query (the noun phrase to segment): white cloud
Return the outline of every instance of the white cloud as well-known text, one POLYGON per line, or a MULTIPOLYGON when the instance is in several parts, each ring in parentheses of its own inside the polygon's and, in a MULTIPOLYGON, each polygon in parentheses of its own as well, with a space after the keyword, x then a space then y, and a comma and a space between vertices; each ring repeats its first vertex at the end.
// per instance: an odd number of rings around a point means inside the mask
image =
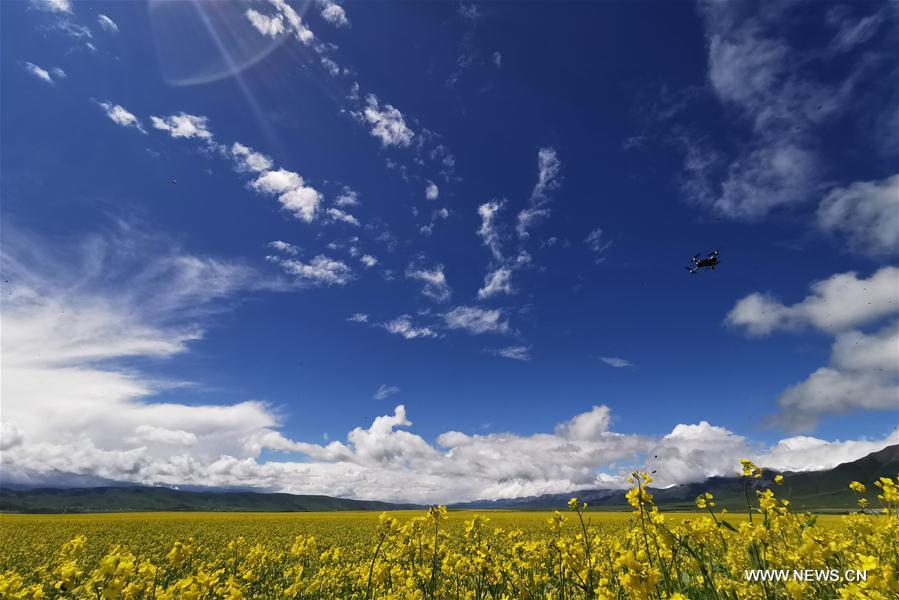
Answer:
POLYGON ((499 51, 495 51, 492 56, 492 60, 494 65, 498 68, 502 66, 502 55, 499 51))
POLYGON ((433 201, 437 199, 439 195, 439 190, 437 185, 433 181, 429 181, 425 189, 425 198, 430 201, 433 201))
POLYGON ((368 315, 364 313, 355 313, 346 319, 351 322, 363 323, 367 323, 369 319, 368 315))
POLYGON ((321 56, 320 60, 322 67, 333 77, 337 77, 340 73, 340 66, 333 60, 325 56, 321 56))
MULTIPOLYGON (((899 441, 899 431, 882 440, 828 441, 805 437, 786 438, 768 449, 711 424, 679 425, 663 438, 610 431, 611 412, 599 403, 544 432, 523 435, 509 432, 480 435, 445 430, 433 445, 413 431, 404 405, 348 432, 344 440, 320 444, 290 440, 279 431, 280 418, 262 402, 200 405, 157 400, 160 382, 133 370, 116 367, 116 359, 131 357, 171 358, 188 350, 190 342, 203 334, 198 316, 215 301, 258 284, 254 274, 242 267, 183 254, 161 242, 148 253, 132 229, 113 244, 90 243, 68 256, 87 256, 86 266, 50 262, 45 254, 49 245, 36 240, 24 245, 8 228, 4 233, 2 270, 12 283, 2 313, 3 420, 0 431, 5 482, 53 485, 71 478, 178 486, 249 487, 261 490, 426 503, 523 496, 588 488, 626 486, 622 465, 656 454, 657 479, 661 484, 694 481, 705 475, 733 474, 739 458, 748 456, 764 466, 797 469, 830 467, 899 441), (302 454, 302 459, 262 460, 262 450, 302 454), (137 264, 115 262, 132 256, 137 264)), ((437 336, 432 330, 413 326, 408 314, 383 327, 406 338, 437 336)), ((871 365, 880 363, 878 341, 854 359, 871 365)), ((351 320, 365 323, 368 317, 358 312, 351 320)))
POLYGON ((413 324, 410 315, 400 315, 400 316, 382 325, 387 331, 395 335, 400 335, 406 339, 425 338, 433 338, 438 336, 432 329, 426 327, 418 327, 413 324))
POLYGON ((342 208, 354 206, 358 206, 360 204, 358 199, 359 193, 347 186, 344 186, 342 191, 335 200, 334 204, 342 208))
POLYGON ((315 219, 322 197, 318 191, 311 187, 306 185, 303 178, 297 173, 284 169, 263 171, 255 180, 250 183, 250 188, 259 192, 277 196, 282 208, 292 213, 295 217, 308 223, 315 219))
POLYGON ((437 302, 447 302, 451 297, 452 291, 446 279, 443 269, 443 265, 439 264, 430 269, 409 265, 405 274, 407 278, 423 282, 422 294, 431 299, 437 302))
POLYGON ((366 268, 370 268, 378 264, 377 258, 369 254, 365 254, 360 257, 360 261, 363 263, 366 268))
POLYGON ((321 200, 321 196, 313 187, 303 186, 288 191, 280 195, 278 199, 284 209, 290 212, 299 219, 308 222, 314 220, 319 205, 321 200))
POLYGON ((50 69, 51 75, 59 79, 67 78, 66 72, 62 68, 58 67, 53 67, 50 69))
POLYGON ((50 75, 48 71, 34 64, 29 62, 24 62, 24 69, 35 77, 46 82, 47 83, 54 84, 54 82, 50 75))
POLYGON ((773 417, 772 421, 790 431, 808 431, 814 428, 822 415, 836 415, 866 410, 899 411, 899 386, 896 381, 899 370, 899 327, 892 322, 876 334, 869 335, 856 331, 850 331, 837 336, 833 346, 829 365, 818 369, 802 382, 788 387, 779 398, 780 413, 773 417))
POLYGON ((620 368, 633 367, 633 363, 625 359, 618 357, 598 357, 601 361, 608 365, 616 368, 620 368))
POLYGON ((813 293, 795 305, 784 305, 769 294, 754 293, 740 300, 727 316, 726 321, 729 325, 745 328, 750 335, 763 336, 780 329, 794 330, 809 326, 832 333, 840 332, 895 313, 899 312, 899 300, 896 293, 899 288, 899 268, 887 266, 880 269, 867 279, 859 279, 855 272, 836 274, 828 279, 816 282, 810 286, 813 293))
POLYGON ((360 224, 358 219, 352 215, 344 211, 337 208, 331 207, 326 210, 327 216, 333 221, 343 222, 359 228, 360 224))
POLYGON ((400 392, 400 388, 394 385, 387 386, 386 384, 381 384, 373 394, 373 399, 379 400, 383 400, 387 398, 400 392))
POLYGON ((879 440, 864 440, 830 441, 804 436, 786 438, 769 447, 751 441, 724 428, 703 421, 694 425, 679 424, 647 452, 648 457, 644 467, 648 471, 656 471, 654 484, 663 487, 677 484, 701 481, 706 477, 736 475, 740 458, 748 458, 764 468, 783 470, 801 471, 829 469, 846 462, 857 460, 888 445, 899 443, 899 428, 879 440))
POLYGON ((269 170, 273 167, 273 163, 270 157, 255 151, 245 145, 235 142, 230 149, 230 154, 235 161, 238 172, 264 172, 269 170))
POLYGON ((363 111, 362 116, 371 127, 370 131, 371 135, 379 139, 383 147, 394 146, 406 147, 410 145, 415 133, 408 127, 401 112, 389 104, 385 104, 382 108, 377 97, 370 93, 366 98, 366 106, 363 111))
POLYGON ((530 236, 528 230, 550 214, 550 210, 547 206, 550 200, 549 193, 562 185, 559 176, 562 165, 554 148, 545 146, 538 151, 538 178, 529 200, 529 206, 518 213, 516 230, 520 238, 526 239, 530 236))
POLYGON ((209 140, 213 137, 211 133, 207 128, 208 117, 202 116, 192 115, 181 112, 176 115, 171 115, 164 117, 151 116, 151 121, 154 128, 168 132, 174 138, 186 138, 184 139, 197 138, 209 140))
POLYGON ((299 252, 299 248, 292 244, 280 240, 276 240, 269 243, 268 246, 278 251, 292 256, 296 256, 299 252))
POLYGON ((119 27, 111 18, 104 14, 98 14, 97 19, 101 29, 110 33, 119 33, 119 27))
POLYGON ((115 123, 124 127, 131 127, 136 129, 142 133, 147 134, 142 124, 138 118, 120 105, 107 101, 97 103, 104 111, 107 117, 115 123))
POLYGON ((503 313, 501 309, 487 310, 475 307, 465 306, 459 306, 442 315, 447 327, 451 329, 460 329, 475 335, 487 333, 498 333, 503 334, 509 331, 509 322, 503 319, 503 313))
POLYGON ((851 250, 874 257, 895 257, 899 252, 899 188, 899 173, 879 181, 856 182, 846 187, 831 190, 819 205, 817 213, 817 224, 821 230, 842 234, 847 240, 851 250))
POLYGON ((719 214, 737 219, 760 219, 778 208, 796 205, 812 199, 824 184, 823 175, 827 172, 821 156, 823 124, 836 118, 857 102, 854 90, 868 73, 863 60, 848 68, 827 61, 829 81, 817 76, 822 70, 809 67, 813 63, 828 60, 827 52, 821 52, 817 61, 809 60, 810 50, 792 44, 794 29, 783 24, 795 22, 796 6, 788 3, 766 6, 727 2, 705 2, 700 5, 706 32, 708 55, 708 76, 712 92, 724 107, 749 127, 748 133, 739 138, 735 151, 726 156, 707 146, 709 140, 681 138, 686 151, 684 189, 691 201, 711 207, 719 214))
POLYGON ((501 245, 502 240, 496 226, 496 215, 504 206, 506 202, 494 200, 483 204, 478 207, 478 213, 481 218, 481 225, 477 233, 482 239, 485 245, 489 248, 494 259, 498 261, 502 261, 503 257, 501 245))
POLYGON ((321 16, 328 22, 337 27, 349 26, 350 24, 344 8, 335 2, 328 0, 318 0, 318 3, 321 8, 321 16))
POLYGON ((878 30, 887 17, 884 13, 880 12, 868 15, 858 20, 854 20, 839 14, 839 6, 835 6, 827 13, 828 21, 833 25, 837 26, 838 30, 832 42, 833 49, 838 52, 847 52, 855 47, 868 41, 878 30))
POLYGON ((0 450, 5 451, 13 448, 22 444, 25 440, 23 433, 18 428, 14 423, 8 422, 2 422, 0 425, 0 450))
POLYGON ((479 289, 477 295, 479 299, 485 299, 493 297, 500 294, 505 294, 510 295, 516 293, 511 283, 512 269, 505 267, 500 267, 487 274, 483 287, 479 289))
POLYGON ((351 268, 341 261, 329 258, 323 255, 317 255, 307 263, 297 259, 286 259, 275 256, 267 256, 268 260, 278 265, 287 273, 294 276, 298 282, 319 286, 323 285, 328 286, 336 285, 341 286, 346 284, 353 279, 353 273, 351 268))
POLYGON ((246 10, 245 15, 250 22, 261 34, 271 37, 277 37, 285 32, 285 28, 283 19, 281 15, 277 15, 269 16, 261 13, 251 8, 246 10))
POLYGON ((215 461, 220 455, 245 452, 241 441, 248 433, 274 426, 275 420, 263 405, 253 402, 215 406, 152 401, 153 394, 178 382, 163 382, 115 362, 130 357, 163 359, 185 352, 191 342, 203 336, 203 321, 220 300, 261 284, 255 273, 246 267, 182 253, 170 240, 154 239, 124 225, 114 235, 66 245, 65 257, 48 253, 54 246, 6 227, 1 266, 10 283, 4 298, 2 352, 3 444, 15 446, 4 450, 3 471, 24 482, 34 474, 49 476, 58 471, 150 483, 170 459, 174 437, 193 444, 193 461, 215 461), (125 438, 137 435, 142 439, 132 443, 125 438))
POLYGON ((502 348, 497 348, 487 349, 487 352, 493 355, 520 361, 531 361, 531 346, 516 345, 502 348))
POLYGON ((883 267, 867 279, 859 279, 854 272, 839 274, 811 285, 812 293, 799 303, 787 307, 766 294, 755 293, 740 300, 727 316, 727 323, 745 328, 750 335, 763 336, 780 329, 797 329, 810 326, 835 335, 829 365, 818 369, 803 381, 787 388, 778 399, 780 412, 769 420, 791 431, 805 431, 813 429, 822 415, 844 414, 862 410, 889 410, 899 408, 899 387, 895 381, 899 371, 899 336, 895 322, 889 323, 873 334, 864 333, 856 328, 878 322, 899 312, 899 268, 883 267))
POLYGON ((304 182, 303 178, 297 173, 284 169, 268 170, 259 175, 250 185, 254 190, 269 194, 278 195, 303 186, 304 182))
POLYGON ((611 240, 607 241, 603 241, 603 230, 600 228, 596 228, 590 232, 585 241, 585 242, 592 252, 596 255, 595 262, 598 264, 605 261, 606 257, 602 256, 605 252, 613 243, 611 240))
POLYGON ((40 10, 49 12, 66 13, 71 13, 72 11, 70 0, 30 0, 31 6, 40 10))
POLYGON ((198 442, 197 434, 180 429, 170 429, 153 425, 142 424, 137 426, 134 430, 134 434, 131 439, 135 440, 137 443, 144 442, 156 443, 169 445, 190 446, 195 446, 198 442))
POLYGON ((269 4, 275 9, 276 14, 268 15, 262 13, 251 8, 244 13, 247 19, 260 34, 270 37, 276 37, 290 30, 299 41, 305 45, 311 44, 315 37, 302 20, 299 14, 284 0, 269 0, 269 4))

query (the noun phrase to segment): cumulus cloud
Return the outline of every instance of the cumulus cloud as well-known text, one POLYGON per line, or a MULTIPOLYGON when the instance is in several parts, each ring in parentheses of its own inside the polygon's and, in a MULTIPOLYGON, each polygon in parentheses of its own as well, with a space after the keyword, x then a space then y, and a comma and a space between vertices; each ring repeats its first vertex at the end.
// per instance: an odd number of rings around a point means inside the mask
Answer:
POLYGON ((364 313, 355 313, 346 319, 351 322, 363 323, 367 323, 369 319, 368 315, 364 313))
POLYGON ((830 469, 840 464, 856 460, 899 441, 899 428, 878 440, 863 440, 831 441, 805 436, 784 438, 769 448, 723 428, 701 420, 699 424, 679 424, 648 450, 645 468, 656 472, 654 485, 662 487, 699 481, 707 477, 735 475, 740 458, 749 458, 765 468, 798 471, 830 469))
POLYGON ((97 19, 101 29, 110 33, 119 33, 119 27, 111 18, 104 14, 98 14, 97 19))
POLYGON ((239 142, 234 142, 230 149, 230 154, 235 161, 238 172, 264 172, 270 170, 273 166, 272 159, 261 153, 255 151, 239 142))
POLYGON ((488 310, 469 306, 459 306, 441 315, 449 329, 459 329, 475 335, 487 333, 496 333, 503 334, 508 333, 510 329, 508 321, 504 319, 503 313, 501 309, 488 310))
POLYGON ((400 392, 400 388, 394 385, 381 384, 373 394, 373 399, 379 400, 383 400, 387 398, 400 392))
POLYGON ((171 457, 173 441, 191 444, 195 460, 215 460, 222 454, 244 453, 241 440, 251 432, 274 426, 275 418, 257 402, 207 406, 150 401, 154 394, 172 385, 116 365, 122 358, 137 357, 164 359, 187 351, 190 342, 203 336, 203 323, 221 300, 261 285, 259 277, 247 267, 180 252, 170 240, 158 240, 126 227, 112 236, 72 243, 68 257, 51 254, 40 240, 6 227, 2 250, 3 273, 10 281, 2 315, 2 345, 3 445, 12 445, 13 453, 4 452, 4 472, 26 483, 32 476, 59 471, 151 483, 154 470, 171 457), (84 262, 73 262, 71 257, 84 257, 84 262))
POLYGON ((345 9, 337 3, 330 0, 316 0, 320 8, 320 13, 323 19, 336 27, 345 27, 350 25, 345 9))
MULTIPOLYGON (((168 242, 144 249, 145 239, 128 229, 114 242, 93 241, 69 256, 87 256, 84 266, 46 256, 48 244, 23 239, 7 227, 2 243, 2 268, 12 283, 2 314, 3 420, 0 427, 4 482, 50 485, 73 479, 179 486, 248 487, 260 490, 427 503, 514 497, 589 488, 626 486, 622 463, 632 464, 655 454, 658 481, 664 484, 698 480, 701 476, 733 473, 737 459, 748 456, 764 466, 787 468, 827 468, 899 441, 897 431, 882 440, 829 441, 806 437, 787 438, 768 448, 708 423, 679 425, 663 438, 611 431, 611 410, 600 403, 549 428, 549 432, 474 434, 445 430, 433 445, 415 431, 404 405, 348 432, 344 439, 322 445, 289 439, 280 430, 281 418, 259 401, 199 405, 157 398, 160 389, 178 389, 119 364, 124 357, 166 359, 188 352, 191 341, 203 336, 203 318, 220 300, 259 286, 257 275, 244 267, 182 253, 168 242), (263 451, 287 453, 277 460, 263 460, 263 451)), ((406 314, 383 326, 406 338, 436 336, 432 330, 415 326, 406 314)), ((851 360, 880 365, 880 341, 851 360)), ((367 316, 358 312, 350 320, 367 322, 367 316)))
POLYGON ((283 209, 289 212, 299 219, 308 223, 315 219, 323 196, 315 189, 305 184, 304 180, 298 173, 283 169, 263 171, 255 180, 250 183, 250 188, 258 192, 276 196, 283 209))
POLYGON ((409 315, 400 315, 400 316, 381 325, 389 332, 407 339, 426 338, 433 338, 438 337, 437 333, 430 328, 425 326, 418 326, 414 325, 409 315))
POLYGON ((184 139, 196 138, 208 140, 212 140, 212 133, 207 129, 208 122, 208 118, 204 116, 191 115, 182 112, 175 115, 170 115, 166 117, 151 116, 151 121, 154 128, 168 132, 174 138, 186 138, 184 139))
POLYGON ((269 37, 275 37, 285 32, 285 28, 283 19, 281 15, 277 15, 269 16, 250 8, 246 10, 245 15, 253 27, 262 34, 269 37))
POLYGON ((803 381, 787 388, 779 397, 779 412, 768 421, 791 431, 808 431, 816 426, 821 416, 849 413, 861 410, 894 410, 899 408, 899 387, 895 381, 899 371, 899 338, 895 321, 888 323, 873 334, 865 333, 857 328, 877 323, 888 317, 895 317, 899 309, 899 268, 883 267, 867 279, 861 279, 853 272, 839 274, 811 285, 812 293, 799 303, 789 306, 782 304, 769 295, 754 293, 739 301, 726 318, 730 325, 745 328, 750 335, 762 336, 781 329, 794 330, 806 327, 813 327, 835 335, 829 365, 818 369, 803 381))
POLYGON ((772 422, 790 431, 808 431, 814 429, 822 415, 836 415, 865 410, 899 411, 899 386, 896 379, 899 374, 899 325, 892 323, 870 336, 858 331, 851 331, 838 335, 833 345, 829 366, 818 369, 803 381, 787 388, 780 396, 778 401, 780 412, 772 418, 772 422))
POLYGON ((97 103, 104 111, 108 118, 118 125, 125 127, 130 127, 136 129, 142 133, 147 134, 140 120, 133 114, 120 105, 107 101, 97 103))
POLYGON ((818 227, 824 231, 836 233, 845 237, 852 251, 877 258, 884 257, 895 257, 899 252, 899 192, 899 173, 882 180, 857 182, 845 187, 835 189, 828 193, 818 207, 817 216, 818 227))
POLYGON ((299 248, 292 244, 280 240, 276 240, 269 243, 268 246, 279 252, 293 256, 296 256, 299 252, 299 248))
POLYGON ((446 302, 452 297, 452 291, 447 281, 443 270, 444 268, 441 263, 429 269, 412 265, 407 268, 405 275, 408 279, 416 280, 423 283, 422 292, 423 295, 437 302, 446 302))
POLYGON ((726 321, 731 326, 745 328, 748 334, 755 336, 763 336, 780 329, 794 330, 810 326, 827 332, 836 333, 899 312, 899 300, 896 293, 899 288, 899 268, 888 266, 880 269, 867 279, 860 279, 855 272, 836 274, 828 279, 811 284, 811 294, 800 302, 792 305, 785 305, 769 294, 755 292, 740 300, 727 316, 726 321))
POLYGON ((354 277, 352 269, 341 261, 317 254, 312 260, 305 262, 298 259, 288 259, 276 256, 265 257, 271 262, 278 265, 287 273, 295 277, 298 283, 316 286, 343 286, 350 282, 354 277))
POLYGON ((320 62, 323 68, 333 77, 339 76, 341 70, 339 65, 333 60, 325 56, 320 56, 320 62))
POLYGON ((284 0, 269 0, 269 4, 276 12, 272 14, 265 14, 252 8, 247 9, 245 15, 250 23, 260 34, 270 37, 276 37, 288 31, 293 33, 294 37, 305 45, 311 44, 315 37, 311 30, 307 27, 298 13, 284 0))
POLYGON ((366 268, 370 268, 376 266, 378 263, 378 259, 370 254, 365 254, 360 257, 360 260, 366 268))
POLYGON ((401 112, 389 104, 380 105, 378 98, 370 93, 366 98, 366 106, 362 112, 362 118, 370 127, 370 134, 379 139, 383 147, 396 146, 405 147, 410 145, 414 137, 414 133, 407 125, 401 112))

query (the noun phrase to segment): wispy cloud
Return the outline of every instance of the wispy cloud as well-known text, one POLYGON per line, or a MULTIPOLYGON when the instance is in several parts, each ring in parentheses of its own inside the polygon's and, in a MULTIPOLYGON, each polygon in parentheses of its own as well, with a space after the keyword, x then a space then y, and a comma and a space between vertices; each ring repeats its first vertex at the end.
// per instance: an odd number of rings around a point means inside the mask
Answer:
POLYGON ((485 351, 496 356, 514 360, 523 361, 531 361, 531 346, 515 345, 501 348, 489 348, 485 351))
POLYGON ((383 400, 400 392, 400 388, 394 385, 389 386, 385 384, 381 384, 373 394, 373 399, 379 400, 383 400))
POLYGON ((601 356, 596 358, 608 365, 617 368, 621 368, 632 367, 635 365, 633 363, 625 359, 618 357, 607 357, 601 356))

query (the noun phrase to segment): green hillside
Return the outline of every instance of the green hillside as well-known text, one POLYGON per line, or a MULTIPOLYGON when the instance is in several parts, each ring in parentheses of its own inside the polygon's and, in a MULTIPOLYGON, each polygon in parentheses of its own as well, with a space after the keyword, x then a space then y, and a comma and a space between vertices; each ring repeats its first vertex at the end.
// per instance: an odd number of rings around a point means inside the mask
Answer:
POLYGON ((37 513, 133 512, 159 511, 230 511, 253 512, 304 512, 313 511, 392 510, 410 508, 414 506, 373 501, 350 500, 317 495, 296 495, 279 493, 229 492, 208 491, 198 492, 151 487, 101 487, 97 488, 16 490, 0 488, 0 512, 37 513))

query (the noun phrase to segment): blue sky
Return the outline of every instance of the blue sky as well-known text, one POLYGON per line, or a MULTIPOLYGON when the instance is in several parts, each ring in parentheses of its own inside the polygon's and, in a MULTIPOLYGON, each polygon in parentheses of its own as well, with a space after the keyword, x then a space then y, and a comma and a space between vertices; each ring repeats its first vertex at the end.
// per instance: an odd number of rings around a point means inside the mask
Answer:
POLYGON ((163 2, 97 3, 50 0, 3 3, 0 185, 3 232, 3 458, 8 480, 29 483, 124 481, 171 485, 212 485, 427 501, 509 496, 623 483, 621 473, 638 464, 656 468, 664 485, 732 471, 737 458, 752 456, 772 468, 817 469, 862 456, 897 439, 899 183, 895 7, 873 3, 662 3, 522 4, 271 2, 219 3, 163 2), (720 269, 691 276, 683 268, 692 255, 722 248, 720 269))

